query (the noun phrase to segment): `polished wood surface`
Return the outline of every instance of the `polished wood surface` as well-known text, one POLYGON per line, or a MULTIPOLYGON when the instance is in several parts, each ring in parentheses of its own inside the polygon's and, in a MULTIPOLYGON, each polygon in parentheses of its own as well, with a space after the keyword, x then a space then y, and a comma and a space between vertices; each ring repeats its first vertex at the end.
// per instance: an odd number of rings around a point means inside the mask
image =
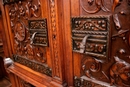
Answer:
POLYGON ((76 87, 119 87, 117 86, 126 87, 130 87, 130 28, 130 9, 130 4, 129 0, 106 0, 108 1, 102 0, 0 0, 1 14, 1 22, 0 27, 4 28, 1 30, 3 38, 4 49, 5 57, 10 59, 5 60, 6 69, 9 74, 10 79, 13 87, 76 87))

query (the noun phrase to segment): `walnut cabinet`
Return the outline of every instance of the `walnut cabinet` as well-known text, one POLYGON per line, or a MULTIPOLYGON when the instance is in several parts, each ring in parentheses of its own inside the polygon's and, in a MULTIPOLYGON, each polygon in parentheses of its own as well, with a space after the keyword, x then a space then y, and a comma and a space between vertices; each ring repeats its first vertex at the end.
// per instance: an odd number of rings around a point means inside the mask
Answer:
POLYGON ((13 87, 119 87, 130 87, 130 0, 1 0, 0 3, 1 9, 2 29, 4 40, 5 57, 11 60, 10 64, 6 67, 13 87))

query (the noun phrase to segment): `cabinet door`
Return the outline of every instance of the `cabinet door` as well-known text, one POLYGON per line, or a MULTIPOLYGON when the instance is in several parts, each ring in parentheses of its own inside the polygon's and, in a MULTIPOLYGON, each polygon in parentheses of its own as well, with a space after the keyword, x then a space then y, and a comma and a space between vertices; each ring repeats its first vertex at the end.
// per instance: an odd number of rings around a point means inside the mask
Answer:
POLYGON ((15 64, 11 67, 9 67, 9 71, 15 75, 12 75, 13 79, 14 87, 18 86, 17 82, 14 82, 14 79, 21 79, 19 80, 20 82, 22 78, 26 82, 38 87, 43 87, 43 85, 48 86, 46 87, 62 86, 64 83, 63 70, 64 68, 62 67, 63 63, 61 63, 63 57, 62 56, 62 51, 60 51, 62 45, 60 43, 61 39, 59 35, 60 31, 58 27, 58 11, 56 10, 58 7, 57 3, 58 4, 56 0, 3 0, 3 5, 2 7, 4 16, 6 20, 3 19, 6 28, 8 32, 8 34, 7 38, 10 46, 9 47, 11 50, 10 54, 15 64), (41 85, 38 84, 43 84, 41 85))
MULTIPOLYGON (((68 5, 70 4, 70 7, 65 7, 70 10, 70 27, 66 28, 65 32, 66 33, 64 34, 69 36, 65 36, 65 41, 71 41, 66 43, 68 47, 65 52, 71 55, 66 55, 65 54, 66 58, 72 57, 72 59, 68 59, 71 61, 72 65, 72 69, 68 67, 68 69, 72 70, 73 79, 74 83, 73 81, 75 87, 106 87, 111 86, 116 87, 114 86, 129 87, 130 85, 130 33, 130 9, 130 4, 129 0, 106 0, 108 1, 102 0, 71 0, 68 5)), ((69 21, 69 17, 68 19, 65 19, 65 21, 69 21)), ((67 15, 67 13, 64 14, 67 15)))

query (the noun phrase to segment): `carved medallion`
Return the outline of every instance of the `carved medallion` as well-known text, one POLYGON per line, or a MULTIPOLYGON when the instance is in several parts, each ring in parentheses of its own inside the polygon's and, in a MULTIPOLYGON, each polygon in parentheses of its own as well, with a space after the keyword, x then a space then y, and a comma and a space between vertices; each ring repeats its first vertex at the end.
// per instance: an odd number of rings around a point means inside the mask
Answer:
POLYGON ((15 38, 19 41, 23 41, 25 38, 25 28, 23 24, 23 22, 22 24, 19 20, 15 25, 15 31, 14 29, 15 34, 15 38))
POLYGON ((99 12, 101 10, 105 11, 103 12, 108 12, 109 10, 105 5, 105 1, 103 0, 89 0, 85 1, 87 0, 83 1, 85 0, 80 0, 80 4, 82 9, 87 13, 92 14, 99 12), (86 2, 88 2, 89 6, 85 3, 86 2), (93 3, 94 3, 94 4, 93 5, 93 3))

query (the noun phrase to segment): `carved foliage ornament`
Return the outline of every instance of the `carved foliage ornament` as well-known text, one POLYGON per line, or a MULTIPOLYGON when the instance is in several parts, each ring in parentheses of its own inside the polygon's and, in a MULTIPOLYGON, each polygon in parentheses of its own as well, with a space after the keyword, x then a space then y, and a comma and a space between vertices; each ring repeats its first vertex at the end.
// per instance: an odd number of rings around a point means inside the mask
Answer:
POLYGON ((95 58, 90 57, 92 56, 88 56, 84 58, 82 64, 82 69, 85 75, 88 77, 93 79, 93 75, 92 77, 91 72, 98 73, 96 72, 101 72, 101 62, 103 62, 95 58))
POLYGON ((14 55, 13 58, 14 62, 17 62, 30 68, 33 70, 34 70, 41 73, 45 74, 49 76, 52 76, 52 71, 47 65, 39 63, 40 62, 33 61, 23 57, 16 55, 14 55))
POLYGON ((18 0, 18 2, 16 2, 9 4, 9 13, 11 25, 11 27, 14 37, 14 45, 15 51, 17 55, 21 55, 28 58, 32 60, 36 60, 36 61, 44 63, 46 62, 45 53, 45 48, 43 48, 36 46, 32 46, 32 44, 43 46, 43 43, 45 47, 46 46, 48 45, 47 36, 47 27, 46 20, 42 20, 34 21, 35 20, 29 22, 29 26, 28 24, 28 20, 34 18, 32 19, 41 17, 41 5, 40 0, 18 0), (33 35, 36 31, 38 31, 36 35, 33 35), (32 37, 34 36, 33 41, 32 38, 30 40, 30 36, 32 37), (34 53, 35 48, 36 50, 34 53), (30 33, 29 31, 30 29, 30 33))

